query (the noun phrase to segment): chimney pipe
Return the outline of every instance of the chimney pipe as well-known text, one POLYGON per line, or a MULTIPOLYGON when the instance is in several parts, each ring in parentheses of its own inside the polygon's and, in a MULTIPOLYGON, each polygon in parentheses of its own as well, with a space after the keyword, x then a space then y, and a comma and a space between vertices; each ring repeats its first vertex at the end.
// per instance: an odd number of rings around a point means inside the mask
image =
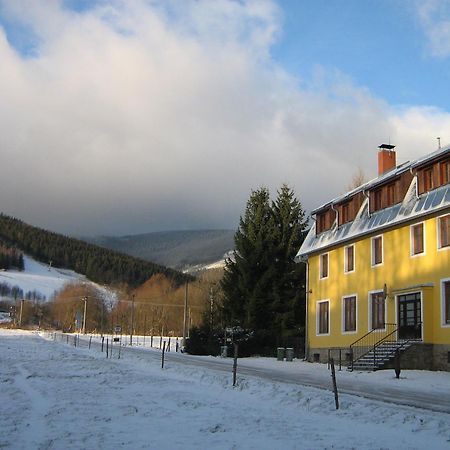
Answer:
POLYGON ((387 144, 383 144, 378 147, 379 148, 378 157, 378 174, 379 176, 391 170, 396 168, 396 153, 394 149, 396 147, 393 145, 387 144))

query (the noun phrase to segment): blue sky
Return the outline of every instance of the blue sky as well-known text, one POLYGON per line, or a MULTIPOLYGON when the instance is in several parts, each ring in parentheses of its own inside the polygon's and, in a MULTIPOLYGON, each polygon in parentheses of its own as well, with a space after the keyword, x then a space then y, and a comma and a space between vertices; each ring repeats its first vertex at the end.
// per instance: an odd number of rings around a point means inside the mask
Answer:
POLYGON ((280 39, 273 49, 274 58, 288 70, 307 83, 315 66, 319 65, 328 70, 337 70, 351 77, 356 84, 367 88, 375 95, 382 98, 395 105, 432 105, 449 111, 450 105, 450 57, 433 57, 428 46, 427 36, 417 14, 417 2, 397 0, 314 0, 280 0, 279 4, 284 14, 284 21, 280 39))
POLYGON ((0 199, 3 211, 43 227, 71 234, 125 234, 174 229, 235 228, 251 190, 266 185, 273 195, 285 181, 294 189, 307 211, 344 192, 354 174, 362 170, 368 179, 376 176, 377 145, 389 141, 397 146, 398 163, 420 157, 436 149, 438 135, 443 145, 450 145, 450 0, 306 0, 172 0, 156 1, 138 0, 64 1, 0 0, 0 153, 2 164, 10 168, 4 175, 0 199), (32 170, 33 175, 18 183, 16 174, 32 170))

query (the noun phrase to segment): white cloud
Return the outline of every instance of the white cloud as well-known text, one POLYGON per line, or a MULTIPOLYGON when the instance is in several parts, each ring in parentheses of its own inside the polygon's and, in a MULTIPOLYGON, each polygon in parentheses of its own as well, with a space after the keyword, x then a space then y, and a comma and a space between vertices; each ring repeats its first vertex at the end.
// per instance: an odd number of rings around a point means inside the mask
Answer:
POLYGON ((305 89, 270 58, 270 49, 281 27, 281 13, 271 1, 236 1, 108 2, 81 14, 64 10, 58 2, 10 1, 4 3, 4 13, 33 26, 40 45, 34 58, 25 57, 14 51, 0 28, 0 150, 3 168, 0 201, 3 211, 39 225, 71 233, 129 233, 163 229, 211 227, 235 227, 251 189, 265 184, 274 192, 285 181, 295 188, 305 207, 309 210, 343 190, 358 166, 371 175, 375 174, 376 146, 389 138, 412 158, 433 150, 436 136, 448 129, 449 114, 436 110, 416 108, 398 112, 341 74, 317 72, 311 88, 305 89))
POLYGON ((420 22, 426 35, 431 53, 434 57, 445 58, 450 56, 450 0, 422 0, 417 3, 417 9, 420 22))

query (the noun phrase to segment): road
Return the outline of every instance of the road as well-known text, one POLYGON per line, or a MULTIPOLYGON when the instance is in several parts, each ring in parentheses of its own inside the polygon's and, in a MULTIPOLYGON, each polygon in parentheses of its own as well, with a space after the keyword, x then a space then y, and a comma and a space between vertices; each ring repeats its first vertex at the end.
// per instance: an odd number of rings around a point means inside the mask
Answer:
MULTIPOLYGON (((356 383, 354 378, 343 372, 337 372, 337 380, 339 393, 359 396, 379 401, 420 408, 438 412, 450 413, 450 387, 445 390, 430 391, 427 386, 423 387, 418 385, 412 388, 410 384, 406 386, 401 383, 390 386, 381 386, 373 383, 370 377, 359 376, 356 383)), ((280 382, 313 387, 332 391, 331 373, 323 370, 315 372, 301 370, 301 366, 289 363, 282 363, 279 367, 267 366, 255 367, 255 358, 243 358, 238 360, 238 376, 251 376, 274 382, 280 382)), ((166 365, 172 362, 222 372, 232 373, 233 358, 219 358, 201 357, 173 352, 165 352, 166 365)), ((159 350, 125 346, 121 349, 124 359, 129 354, 139 355, 141 359, 160 360, 161 356, 159 350)))

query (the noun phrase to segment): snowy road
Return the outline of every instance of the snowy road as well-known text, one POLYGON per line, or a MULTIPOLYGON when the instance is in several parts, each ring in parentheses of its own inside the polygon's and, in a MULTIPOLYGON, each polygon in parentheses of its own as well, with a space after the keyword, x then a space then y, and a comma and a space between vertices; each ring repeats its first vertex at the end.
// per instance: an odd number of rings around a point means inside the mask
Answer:
MULTIPOLYGON (((339 392, 396 404, 428 409, 432 411, 450 413, 450 373, 430 373, 430 379, 423 379, 428 373, 423 371, 403 371, 399 380, 395 379, 393 370, 388 370, 375 373, 349 373, 344 369, 336 372, 339 392), (442 384, 436 387, 433 383, 437 378, 441 378, 442 384)), ((271 358, 243 358, 238 360, 238 375, 254 376, 270 381, 315 387, 328 390, 332 389, 330 373, 324 364, 312 364, 299 361, 290 362, 278 362, 271 358)), ((232 358, 224 358, 201 357, 171 352, 165 354, 166 364, 171 362, 223 372, 232 373, 232 358)), ((123 358, 139 354, 141 358, 157 361, 161 359, 160 352, 150 349, 143 349, 139 347, 126 347, 122 349, 123 358)))
MULTIPOLYGON (((320 389, 262 379, 253 375, 263 369, 257 364, 266 364, 264 359, 254 361, 255 367, 245 368, 253 371, 252 376, 245 375, 242 361, 238 387, 232 388, 230 374, 221 371, 229 369, 230 362, 205 358, 196 358, 203 366, 190 364, 188 355, 168 354, 166 367, 161 371, 158 351, 126 349, 122 359, 108 359, 95 348, 90 350, 48 340, 31 333, 0 330, 0 448, 15 449, 189 449, 364 449, 450 449, 450 422, 447 414, 378 402, 354 396, 341 395, 341 409, 336 412, 332 394, 320 389)), ((373 379, 381 385, 386 382, 373 379)), ((299 369, 292 364, 291 370, 299 369)))

